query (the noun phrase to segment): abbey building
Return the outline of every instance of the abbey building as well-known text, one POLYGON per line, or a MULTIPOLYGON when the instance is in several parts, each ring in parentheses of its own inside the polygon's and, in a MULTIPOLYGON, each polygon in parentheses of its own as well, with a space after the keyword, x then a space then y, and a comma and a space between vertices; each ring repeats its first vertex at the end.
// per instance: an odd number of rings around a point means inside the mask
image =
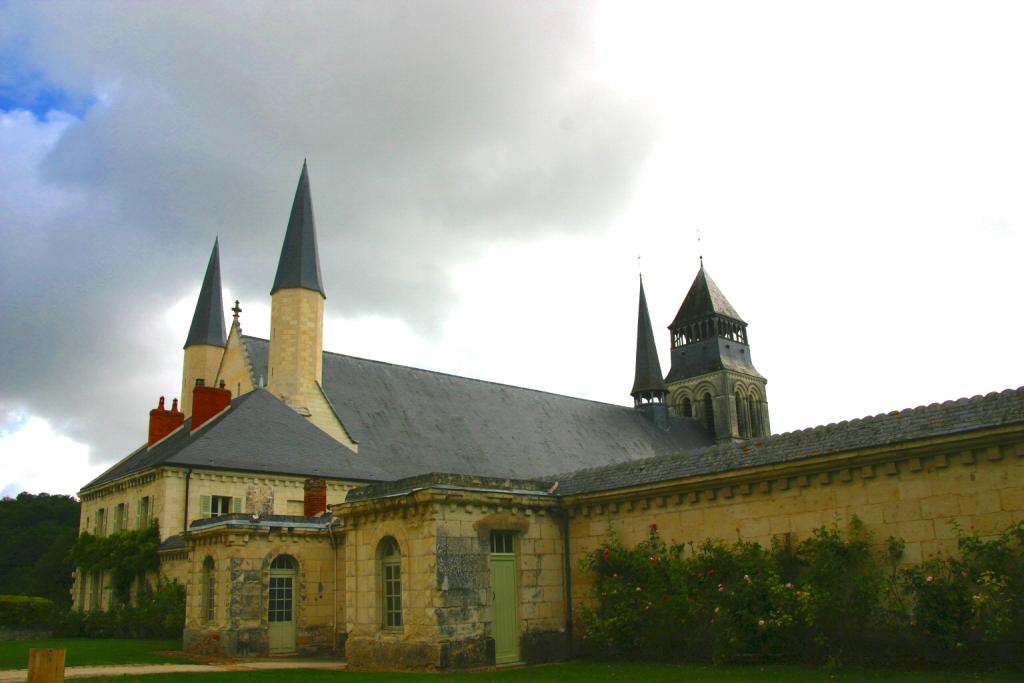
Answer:
MULTIPOLYGON (((193 652, 236 656, 323 652, 344 655, 353 669, 455 669, 563 658, 575 639, 573 615, 587 599, 589 578, 577 561, 604 541, 611 526, 626 544, 642 539, 653 522, 669 541, 739 538, 764 543, 858 515, 878 537, 902 536, 908 563, 956 548, 952 522, 986 536, 1024 518, 1024 390, 1011 390, 771 436, 765 378, 754 367, 746 324, 702 265, 668 330, 672 366, 663 374, 641 282, 632 407, 606 404, 323 351, 325 300, 308 171, 303 165, 271 290, 271 338, 243 335, 238 304, 227 328, 220 284, 219 246, 215 242, 184 348, 181 398, 151 409, 147 442, 81 489, 81 530, 103 535, 159 521, 161 573, 187 586, 185 648, 193 652)), ((79 609, 105 608, 112 600, 104 574, 78 572, 73 597, 79 609)))

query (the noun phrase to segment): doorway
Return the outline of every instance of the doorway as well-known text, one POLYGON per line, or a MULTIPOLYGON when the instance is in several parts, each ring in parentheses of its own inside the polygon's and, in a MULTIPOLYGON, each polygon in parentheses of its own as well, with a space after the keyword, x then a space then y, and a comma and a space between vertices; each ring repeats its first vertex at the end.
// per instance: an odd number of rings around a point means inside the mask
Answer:
POLYGON ((502 664, 518 662, 520 658, 519 639, 517 572, 517 560, 515 550, 515 536, 514 532, 492 531, 490 541, 490 573, 492 592, 492 634, 495 644, 495 664, 502 664))
POLYGON ((297 571, 297 561, 289 555, 280 555, 273 560, 270 571, 268 609, 269 635, 269 649, 271 654, 294 652, 296 643, 294 591, 297 571))

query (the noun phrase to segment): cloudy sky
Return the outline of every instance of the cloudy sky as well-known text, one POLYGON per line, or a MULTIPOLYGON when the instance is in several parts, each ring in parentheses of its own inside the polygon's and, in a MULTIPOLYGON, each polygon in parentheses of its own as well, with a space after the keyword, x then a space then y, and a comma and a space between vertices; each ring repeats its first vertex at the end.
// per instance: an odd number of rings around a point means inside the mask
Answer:
POLYGON ((558 3, 453 1, 440 2, 203 3, 0 2, 0 492, 72 492, 145 439, 149 408, 180 391, 181 349, 213 239, 220 236, 226 301, 242 300, 244 332, 265 336, 269 327, 269 292, 300 165, 309 158, 327 300, 326 349, 617 403, 630 402, 639 266, 667 371, 669 323, 697 271, 698 257, 749 324, 753 361, 766 377, 775 433, 1024 384, 1021 260, 1024 235, 1024 6, 1017 2, 772 2, 558 3))

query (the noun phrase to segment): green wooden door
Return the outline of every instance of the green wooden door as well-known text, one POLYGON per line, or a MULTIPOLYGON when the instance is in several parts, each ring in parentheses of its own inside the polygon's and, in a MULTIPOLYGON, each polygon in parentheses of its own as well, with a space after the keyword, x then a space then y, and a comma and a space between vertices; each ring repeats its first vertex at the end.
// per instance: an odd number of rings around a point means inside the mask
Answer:
POLYGON ((269 647, 271 653, 279 653, 294 652, 296 644, 295 607, 294 592, 296 572, 294 560, 287 556, 279 556, 274 562, 270 571, 268 611, 269 647))
POLYGON ((520 660, 519 642, 517 571, 517 563, 514 548, 514 535, 509 532, 492 532, 490 562, 490 573, 492 592, 492 635, 494 639, 496 663, 501 664, 516 662, 520 660))

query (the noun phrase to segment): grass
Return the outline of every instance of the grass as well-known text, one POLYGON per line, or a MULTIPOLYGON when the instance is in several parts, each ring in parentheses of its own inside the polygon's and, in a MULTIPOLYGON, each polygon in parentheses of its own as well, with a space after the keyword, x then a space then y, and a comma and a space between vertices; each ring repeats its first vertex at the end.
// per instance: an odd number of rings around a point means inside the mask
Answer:
POLYGON ((229 683, 233 681, 250 683, 287 683, 291 681, 309 683, 333 681, 339 683, 545 683, 598 683, 605 681, 620 683, 955 683, 1004 683, 1019 682, 1022 677, 1009 674, 997 674, 933 672, 904 672, 880 670, 849 670, 831 671, 813 667, 783 666, 714 667, 690 665, 678 666, 649 664, 576 662, 490 672, 447 674, 358 673, 303 670, 254 671, 202 674, 166 674, 134 677, 126 676, 80 679, 84 683, 88 681, 159 683, 181 683, 185 681, 201 681, 205 683, 229 683))
POLYGON ((49 639, 47 640, 13 641, 0 641, 0 670, 19 669, 27 669, 29 648, 57 648, 66 650, 65 667, 78 666, 116 664, 146 664, 185 661, 180 657, 159 654, 159 651, 181 650, 181 640, 78 639, 49 639))

